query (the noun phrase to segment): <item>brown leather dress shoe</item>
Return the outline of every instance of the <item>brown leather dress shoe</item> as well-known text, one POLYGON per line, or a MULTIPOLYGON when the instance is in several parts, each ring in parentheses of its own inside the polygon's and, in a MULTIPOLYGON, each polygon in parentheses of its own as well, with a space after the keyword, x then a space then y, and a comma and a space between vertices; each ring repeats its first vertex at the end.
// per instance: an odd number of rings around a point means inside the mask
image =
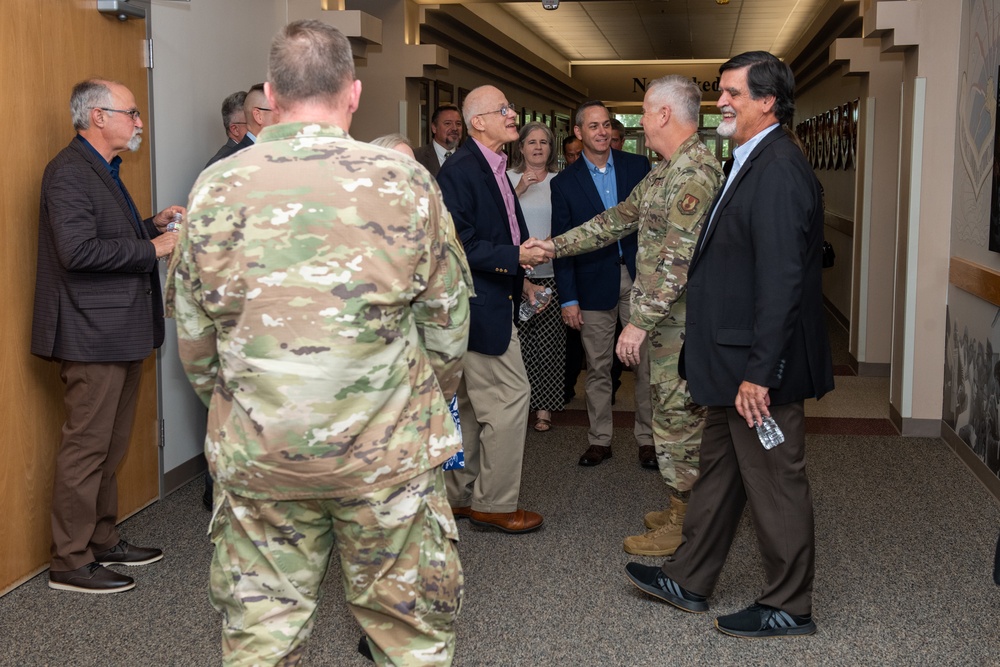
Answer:
POLYGON ((451 510, 455 519, 469 518, 472 511, 470 506, 459 507, 451 506, 451 510))
POLYGON ((656 458, 655 447, 652 445, 644 445, 639 447, 638 452, 638 456, 641 467, 648 469, 658 469, 658 466, 656 458))
POLYGON ((589 467, 598 465, 606 459, 611 458, 612 454, 611 447, 591 445, 583 454, 579 460, 579 465, 589 467))
POLYGON ((62 572, 50 571, 48 584, 51 589, 97 594, 109 594, 127 591, 135 587, 135 583, 132 578, 104 567, 96 561, 75 570, 62 572))
POLYGON ((517 509, 514 513, 491 513, 471 511, 469 517, 471 522, 480 527, 497 529, 509 533, 525 533, 535 530, 543 524, 543 518, 540 514, 521 509, 517 509))

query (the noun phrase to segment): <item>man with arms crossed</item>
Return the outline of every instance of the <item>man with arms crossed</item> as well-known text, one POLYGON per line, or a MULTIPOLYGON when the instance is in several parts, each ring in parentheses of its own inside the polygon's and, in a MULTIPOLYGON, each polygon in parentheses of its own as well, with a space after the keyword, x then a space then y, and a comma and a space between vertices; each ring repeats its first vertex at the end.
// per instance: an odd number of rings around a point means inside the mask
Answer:
POLYGON ((272 43, 265 97, 282 122, 265 128, 255 145, 204 171, 192 190, 190 224, 184 229, 170 278, 182 361, 195 390, 209 407, 206 450, 217 488, 211 532, 215 548, 211 571, 211 601, 223 615, 223 652, 225 665, 297 665, 314 621, 321 586, 333 557, 341 563, 347 603, 365 632, 378 665, 451 664, 455 646, 454 624, 462 595, 463 577, 455 546, 456 524, 448 509, 442 465, 461 445, 447 405, 457 386, 468 333, 468 268, 438 189, 424 169, 398 152, 354 141, 346 134, 361 97, 349 41, 338 30, 318 21, 296 21, 285 27, 272 43))
POLYGON ((662 568, 630 562, 626 568, 629 578, 641 590, 688 612, 705 613, 747 502, 763 556, 766 584, 756 602, 742 611, 716 618, 716 627, 724 633, 748 638, 811 634, 817 629, 811 615, 815 549, 812 503, 804 459, 805 439, 804 398, 820 397, 833 388, 832 363, 823 312, 821 268, 824 217, 819 182, 788 130, 794 114, 794 79, 790 68, 768 52, 750 52, 734 57, 720 67, 722 93, 718 102, 723 118, 717 133, 736 142, 733 167, 702 231, 688 274, 688 312, 680 368, 688 382, 693 400, 709 408, 701 448, 701 475, 695 485, 683 530, 684 541, 662 568), (770 415, 784 434, 784 442, 766 450, 753 427, 770 415))

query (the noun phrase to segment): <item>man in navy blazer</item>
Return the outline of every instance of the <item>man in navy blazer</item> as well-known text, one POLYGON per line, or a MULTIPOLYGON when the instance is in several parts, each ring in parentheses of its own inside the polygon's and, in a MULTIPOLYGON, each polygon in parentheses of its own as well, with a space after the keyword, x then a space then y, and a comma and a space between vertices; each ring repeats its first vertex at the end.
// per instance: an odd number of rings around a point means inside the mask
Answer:
POLYGON ((75 85, 71 97, 71 111, 77 136, 47 165, 42 180, 31 353, 60 362, 60 374, 65 386, 66 421, 55 463, 52 510, 52 542, 49 587, 85 593, 116 593, 134 588, 133 579, 104 565, 143 565, 163 558, 160 549, 137 547, 120 539, 116 526, 117 502, 116 470, 127 450, 143 362, 164 339, 163 309, 157 259, 169 256, 176 242, 176 234, 164 232, 175 215, 183 215, 185 208, 175 205, 144 221, 119 176, 120 153, 139 148, 143 126, 133 95, 123 84, 93 79, 75 85))
POLYGON ((513 319, 523 297, 535 302, 533 285, 524 279, 523 265, 536 265, 546 260, 545 250, 530 250, 519 247, 529 236, 519 204, 506 174, 506 157, 501 151, 504 144, 518 139, 517 112, 498 88, 484 85, 468 93, 462 112, 470 138, 443 164, 437 178, 467 256, 474 282, 475 296, 470 299, 470 338, 458 395, 466 468, 447 472, 449 502, 457 518, 467 517, 478 525, 518 534, 539 528, 543 519, 539 514, 518 508, 521 468, 529 408, 530 390, 513 319))
MULTIPOLYGON (((617 322, 628 323, 630 313, 630 295, 636 272, 637 234, 633 233, 614 244, 582 255, 555 259, 554 267, 563 320, 566 325, 581 332, 587 367, 585 390, 589 420, 588 447, 579 460, 580 465, 595 466, 611 456, 612 422, 612 366, 615 354, 614 345, 617 322)), ((584 145, 582 156, 554 178, 551 184, 553 237, 569 231, 624 200, 651 169, 645 157, 610 149, 612 126, 609 111, 600 101, 592 101, 581 105, 576 114, 574 132, 584 145)), ((635 368, 635 418, 634 433, 639 446, 639 460, 644 467, 657 469, 652 433, 649 370, 649 359, 644 346, 641 360, 635 368)))
POLYGON ((831 355, 824 321, 821 277, 824 216, 819 181, 787 129, 794 115, 794 79, 790 68, 768 52, 746 52, 720 66, 721 95, 718 104, 724 118, 717 132, 737 144, 731 171, 702 231, 688 270, 686 328, 679 369, 695 402, 709 408, 701 446, 700 476, 694 486, 684 524, 682 544, 661 569, 631 562, 626 569, 635 586, 686 611, 702 613, 708 610, 707 597, 712 594, 747 502, 758 538, 766 579, 763 592, 749 608, 715 619, 719 631, 741 637, 765 637, 812 634, 817 629, 811 615, 815 552, 812 502, 804 458, 805 422, 803 401, 833 390, 831 355), (770 416, 784 434, 784 442, 768 449, 753 428, 770 416))

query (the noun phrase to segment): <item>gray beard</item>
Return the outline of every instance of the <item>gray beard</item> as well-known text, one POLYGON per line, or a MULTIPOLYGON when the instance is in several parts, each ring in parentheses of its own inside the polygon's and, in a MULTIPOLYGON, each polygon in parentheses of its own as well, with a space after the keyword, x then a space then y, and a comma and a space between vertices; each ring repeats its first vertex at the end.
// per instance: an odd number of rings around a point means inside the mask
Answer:
POLYGON ((127 149, 132 152, 136 152, 139 148, 141 144, 142 138, 141 133, 135 132, 133 136, 129 141, 127 145, 127 149))
POLYGON ((722 121, 717 127, 717 134, 722 137, 727 138, 732 137, 736 130, 736 120, 734 119, 731 121, 722 121))

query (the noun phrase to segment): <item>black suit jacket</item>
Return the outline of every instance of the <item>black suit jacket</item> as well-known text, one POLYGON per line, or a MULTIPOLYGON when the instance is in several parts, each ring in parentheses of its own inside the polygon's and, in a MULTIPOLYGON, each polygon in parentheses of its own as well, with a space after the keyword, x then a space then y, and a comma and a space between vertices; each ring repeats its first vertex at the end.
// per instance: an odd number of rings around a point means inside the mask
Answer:
POLYGON ((206 168, 212 164, 222 159, 226 158, 247 147, 254 145, 254 142, 248 134, 238 143, 234 142, 230 139, 209 161, 206 165, 206 168))
POLYGON ((434 148, 432 142, 414 149, 414 156, 417 162, 421 164, 436 178, 440 170, 441 166, 434 148))
MULTIPOLYGON (((618 244, 614 243, 603 248, 577 256, 554 259, 554 267, 560 303, 577 300, 582 310, 610 310, 618 304, 620 292, 620 272, 618 244)), ((606 210, 584 160, 580 158, 555 177, 551 182, 552 218, 552 237, 558 236, 588 221, 606 210)), ((618 202, 623 202, 650 170, 649 161, 644 157, 616 150, 613 152, 618 202)), ((636 274, 637 232, 621 239, 622 256, 633 280, 636 274)))
POLYGON ((703 227, 688 273, 686 332, 680 367, 694 401, 704 406, 732 406, 742 380, 769 387, 771 404, 779 405, 821 396, 833 388, 831 356, 823 312, 821 265, 823 237, 823 214, 819 184, 800 150, 780 126, 765 136, 736 175, 707 226, 703 227))
POLYGON ((38 248, 31 351, 41 357, 84 362, 110 362, 143 360, 164 341, 163 307, 155 249, 149 239, 160 234, 149 218, 136 227, 130 196, 115 183, 104 161, 77 137, 47 165, 42 180, 38 235, 38 248))
MULTIPOLYGON (((475 141, 467 140, 442 166, 437 178, 447 207, 453 217, 458 235, 463 244, 471 270, 476 294, 470 300, 471 321, 469 343, 469 350, 484 354, 497 356, 506 352, 510 341, 514 315, 520 304, 524 273, 519 264, 519 247, 513 243, 507 215, 500 190, 486 159, 475 141)), ((514 202, 518 226, 522 243, 529 237, 520 206, 515 195, 514 202)))

